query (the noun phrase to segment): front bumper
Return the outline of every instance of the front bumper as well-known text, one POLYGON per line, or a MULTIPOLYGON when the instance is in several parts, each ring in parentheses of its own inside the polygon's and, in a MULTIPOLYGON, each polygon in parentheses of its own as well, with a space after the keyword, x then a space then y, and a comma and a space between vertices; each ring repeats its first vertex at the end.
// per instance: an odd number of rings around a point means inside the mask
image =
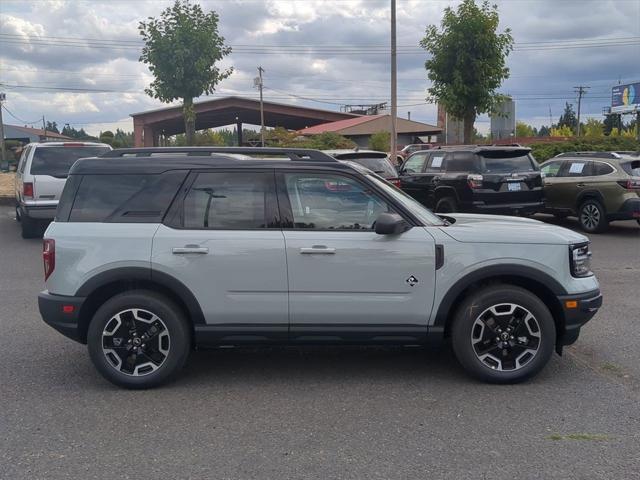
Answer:
POLYGON ((512 215, 520 213, 531 214, 542 211, 544 208, 544 201, 537 201, 535 202, 517 203, 503 204, 505 203, 488 204, 484 202, 472 202, 469 206, 471 211, 480 213, 501 214, 512 215))
POLYGON ((632 198, 625 201, 617 212, 608 214, 607 216, 609 220, 625 220, 640 219, 640 198, 632 198))
POLYGON ((86 343, 86 333, 81 327, 79 316, 82 305, 85 301, 85 297, 74 297, 51 294, 47 291, 43 291, 38 296, 38 304, 40 313, 45 323, 69 338, 81 343, 86 343))
POLYGON ((560 345, 568 345, 572 344, 578 339, 581 327, 589 321, 597 312, 603 303, 603 299, 599 289, 579 294, 557 296, 562 307, 564 315, 564 331, 559 332, 558 341, 560 345))

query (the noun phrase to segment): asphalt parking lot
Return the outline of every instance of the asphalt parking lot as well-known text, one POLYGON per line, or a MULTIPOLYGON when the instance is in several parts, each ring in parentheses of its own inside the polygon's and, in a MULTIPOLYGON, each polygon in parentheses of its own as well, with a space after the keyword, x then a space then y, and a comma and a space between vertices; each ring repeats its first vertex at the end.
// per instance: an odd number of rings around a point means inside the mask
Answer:
MULTIPOLYGON (((124 478, 265 479, 274 478, 371 479, 411 478, 634 479, 640 470, 640 229, 635 222, 615 222, 607 234, 592 236, 595 269, 606 301, 598 315, 585 327, 577 344, 566 349, 562 358, 555 355, 545 370, 529 383, 512 386, 494 386, 478 383, 464 374, 448 348, 314 348, 222 349, 195 353, 178 381, 152 391, 124 391, 104 381, 91 365, 85 347, 68 340, 44 324, 38 315, 36 295, 43 287, 40 240, 22 240, 10 206, 0 208, 0 479, 124 478)), ((575 221, 566 220, 561 225, 576 229, 575 221)))

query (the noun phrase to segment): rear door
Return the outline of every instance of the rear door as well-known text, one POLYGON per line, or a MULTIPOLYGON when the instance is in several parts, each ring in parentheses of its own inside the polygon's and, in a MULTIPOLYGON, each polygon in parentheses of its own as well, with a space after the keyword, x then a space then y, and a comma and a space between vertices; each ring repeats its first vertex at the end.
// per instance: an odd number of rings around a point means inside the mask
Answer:
POLYGON ((474 200, 484 201, 486 205, 499 204, 517 204, 539 202, 543 200, 542 181, 540 173, 528 150, 488 150, 479 152, 480 162, 480 172, 482 176, 482 189, 474 193, 474 200))
POLYGON ((73 143, 68 143, 63 145, 38 145, 34 150, 30 165, 29 174, 32 178, 34 190, 34 200, 40 205, 56 205, 62 192, 69 170, 78 158, 98 156, 112 149, 107 146, 96 146, 73 143))
POLYGON ((279 226, 273 170, 245 170, 237 171, 200 171, 191 174, 171 213, 171 219, 159 226, 153 241, 151 264, 153 272, 162 272, 180 281, 193 293, 203 312, 207 324, 201 327, 219 341, 230 341, 240 338, 256 340, 286 340, 288 328, 288 292, 284 236, 279 226))

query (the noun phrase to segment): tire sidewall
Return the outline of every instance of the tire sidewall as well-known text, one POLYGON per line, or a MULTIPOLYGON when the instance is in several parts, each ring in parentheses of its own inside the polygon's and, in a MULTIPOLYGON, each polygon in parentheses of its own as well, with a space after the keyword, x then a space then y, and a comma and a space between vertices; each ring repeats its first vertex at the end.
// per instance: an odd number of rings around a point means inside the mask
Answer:
POLYGON ((598 200, 592 199, 586 199, 580 206, 578 213, 578 221, 581 227, 585 232, 590 233, 597 233, 601 232, 606 229, 608 223, 606 219, 606 213, 603 206, 598 200), (582 215, 584 208, 588 205, 593 205, 599 210, 600 217, 597 227, 591 229, 584 225, 582 221, 582 215))
POLYGON ((141 291, 133 291, 117 295, 108 300, 97 310, 90 323, 87 335, 87 344, 90 357, 97 370, 108 380, 114 384, 125 388, 140 389, 154 387, 166 382, 178 372, 184 365, 190 351, 190 335, 184 315, 176 305, 153 292, 141 291), (108 321, 117 313, 130 308, 138 308, 146 310, 156 315, 163 321, 169 332, 170 340, 170 348, 168 356, 158 369, 146 375, 137 377, 124 374, 113 368, 102 351, 102 333, 108 321))
POLYGON ((467 372, 481 380, 493 383, 515 383, 526 380, 539 372, 548 362, 553 352, 556 341, 556 326, 550 311, 540 299, 530 292, 522 288, 502 285, 485 288, 467 298, 459 308, 454 319, 451 332, 454 351, 457 358, 467 372), (482 363, 476 355, 471 342, 471 333, 473 325, 478 315, 490 307, 502 303, 512 303, 522 306, 534 315, 540 327, 541 333, 540 347, 534 358, 522 368, 515 371, 500 371, 494 370, 482 363))

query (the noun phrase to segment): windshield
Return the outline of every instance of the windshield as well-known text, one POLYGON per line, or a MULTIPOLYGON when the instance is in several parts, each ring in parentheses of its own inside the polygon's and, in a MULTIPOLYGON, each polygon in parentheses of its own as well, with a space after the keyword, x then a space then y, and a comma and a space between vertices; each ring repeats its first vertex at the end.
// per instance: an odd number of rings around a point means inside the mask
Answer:
POLYGON ((531 172, 537 170, 531 157, 527 154, 523 154, 520 152, 506 152, 502 151, 490 152, 480 152, 481 160, 481 173, 498 173, 531 172))
POLYGON ((367 177, 373 181, 388 194, 410 211, 422 222, 427 225, 445 226, 447 223, 417 201, 398 188, 376 175, 367 174, 367 177))
POLYGON ((80 158, 97 156, 109 151, 109 147, 99 146, 58 146, 54 147, 42 147, 36 148, 31 166, 30 173, 34 175, 67 176, 70 169, 74 162, 80 158))
MULTIPOLYGON (((353 158, 349 158, 349 160, 359 164, 380 175, 386 178, 392 177, 396 177, 397 173, 395 169, 386 158, 386 157, 375 158, 359 157, 353 158)), ((345 159, 344 157, 340 157, 341 160, 345 159)))

